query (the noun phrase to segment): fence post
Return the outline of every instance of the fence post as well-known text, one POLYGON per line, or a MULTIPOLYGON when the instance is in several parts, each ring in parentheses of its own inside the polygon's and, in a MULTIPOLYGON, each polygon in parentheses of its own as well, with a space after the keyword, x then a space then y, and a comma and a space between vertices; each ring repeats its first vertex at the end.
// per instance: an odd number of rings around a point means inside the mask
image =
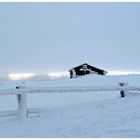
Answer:
POLYGON ((21 91, 19 91, 23 88, 19 86, 16 87, 17 91, 17 100, 18 108, 17 112, 18 110, 17 114, 19 119, 22 120, 27 118, 27 98, 25 93, 21 93, 21 91))
POLYGON ((120 94, 122 98, 125 97, 127 90, 127 83, 123 82, 121 82, 119 83, 120 89, 120 94))

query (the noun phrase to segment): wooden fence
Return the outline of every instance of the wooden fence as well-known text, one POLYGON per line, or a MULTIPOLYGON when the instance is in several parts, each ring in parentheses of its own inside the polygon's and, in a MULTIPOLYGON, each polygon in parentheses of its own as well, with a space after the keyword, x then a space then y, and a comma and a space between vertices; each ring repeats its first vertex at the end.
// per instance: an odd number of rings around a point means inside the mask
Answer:
POLYGON ((52 93, 56 93, 73 92, 88 92, 105 91, 119 91, 120 97, 124 98, 128 91, 140 91, 140 88, 138 87, 136 87, 128 86, 128 84, 123 82, 120 82, 116 87, 114 86, 108 86, 104 87, 100 86, 88 86, 70 87, 35 87, 30 87, 30 88, 22 86, 18 86, 14 89, 0 90, 0 95, 2 96, 9 95, 15 95, 17 98, 17 108, 18 106, 17 112, 12 113, 10 112, 5 112, 5 115, 4 114, 0 115, 0 116, 6 116, 6 115, 10 116, 15 115, 17 114, 19 119, 22 120, 26 119, 28 117, 27 104, 27 94, 35 94, 52 93))

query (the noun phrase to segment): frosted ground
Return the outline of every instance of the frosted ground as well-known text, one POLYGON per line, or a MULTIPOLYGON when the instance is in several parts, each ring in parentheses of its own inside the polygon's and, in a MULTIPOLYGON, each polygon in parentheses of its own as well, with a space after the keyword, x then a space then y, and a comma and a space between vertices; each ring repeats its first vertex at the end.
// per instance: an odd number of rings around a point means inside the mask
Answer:
MULTIPOLYGON (((100 91, 96 92, 78 92, 56 93, 28 94, 28 109, 39 113, 35 115, 30 114, 29 118, 25 120, 21 121, 15 116, 0 117, 0 137, 52 137, 50 138, 59 137, 69 138, 74 137, 82 138, 89 137, 103 138, 106 137, 113 137, 117 138, 124 137, 140 137, 140 108, 139 110, 140 102, 140 93, 132 92, 127 94, 125 98, 120 98, 119 91, 100 91)), ((128 82, 129 85, 134 86, 140 87, 140 75, 114 76, 100 76, 90 75, 88 76, 82 77, 75 79, 46 80, 32 81, 33 80, 19 81, 0 81, 0 89, 15 89, 16 86, 20 84, 24 85, 26 87, 30 87, 34 88, 39 87, 64 87, 91 86, 112 86, 117 87, 119 82, 128 82)), ((17 107, 16 98, 14 95, 9 95, 5 96, 0 96, 0 115, 7 112, 16 112, 17 107)))

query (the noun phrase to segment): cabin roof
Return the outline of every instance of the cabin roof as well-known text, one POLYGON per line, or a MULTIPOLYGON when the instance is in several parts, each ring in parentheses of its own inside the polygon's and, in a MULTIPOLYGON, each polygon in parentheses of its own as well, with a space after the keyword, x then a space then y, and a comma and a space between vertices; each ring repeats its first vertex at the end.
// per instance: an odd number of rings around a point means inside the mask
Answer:
MULTIPOLYGON (((101 71, 101 70, 104 71, 104 70, 94 67, 86 63, 85 63, 83 64, 82 64, 78 66, 72 68, 72 69, 76 69, 82 67, 84 65, 86 65, 90 67, 90 68, 96 70, 94 69, 101 71)), ((70 70, 71 70, 71 69, 70 68, 70 70)))

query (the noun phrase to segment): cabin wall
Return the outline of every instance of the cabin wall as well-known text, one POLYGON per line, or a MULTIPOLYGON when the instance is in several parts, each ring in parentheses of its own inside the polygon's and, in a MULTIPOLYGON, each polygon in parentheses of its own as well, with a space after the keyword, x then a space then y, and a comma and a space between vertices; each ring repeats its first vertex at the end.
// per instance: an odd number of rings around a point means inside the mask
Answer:
POLYGON ((75 69, 76 75, 82 76, 80 75, 90 74, 90 71, 80 71, 80 69, 76 70, 75 69))

